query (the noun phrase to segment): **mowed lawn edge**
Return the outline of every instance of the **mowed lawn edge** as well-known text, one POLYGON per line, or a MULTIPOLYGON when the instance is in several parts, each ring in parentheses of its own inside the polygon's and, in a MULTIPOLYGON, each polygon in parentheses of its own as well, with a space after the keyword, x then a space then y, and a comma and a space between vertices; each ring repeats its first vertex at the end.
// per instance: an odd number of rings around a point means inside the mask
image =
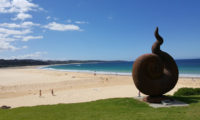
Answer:
POLYGON ((187 119, 194 120, 200 120, 200 95, 196 95, 194 96, 185 96, 173 97, 179 100, 189 103, 189 106, 185 107, 181 107, 159 108, 151 108, 148 104, 139 101, 132 98, 116 98, 99 100, 90 102, 80 103, 67 104, 45 105, 29 107, 22 107, 4 110, 0 109, 0 120, 133 120, 137 119, 146 120, 189 120, 187 119))

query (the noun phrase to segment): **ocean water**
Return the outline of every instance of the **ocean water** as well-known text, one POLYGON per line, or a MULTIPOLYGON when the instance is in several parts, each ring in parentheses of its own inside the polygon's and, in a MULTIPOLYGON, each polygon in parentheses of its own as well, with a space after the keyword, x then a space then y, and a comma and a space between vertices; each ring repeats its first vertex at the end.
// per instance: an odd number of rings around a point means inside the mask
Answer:
MULTIPOLYGON (((78 64, 72 64, 60 65, 56 65, 44 67, 41 69, 47 69, 56 70, 67 71, 84 72, 90 72, 94 73, 95 72, 101 74, 112 74, 127 75, 131 75, 132 68, 133 62, 128 61, 124 61, 122 62, 106 62, 96 63, 78 64)), ((185 60, 176 60, 176 64, 177 63, 180 75, 178 76, 183 77, 200 77, 200 59, 187 59, 185 60)))

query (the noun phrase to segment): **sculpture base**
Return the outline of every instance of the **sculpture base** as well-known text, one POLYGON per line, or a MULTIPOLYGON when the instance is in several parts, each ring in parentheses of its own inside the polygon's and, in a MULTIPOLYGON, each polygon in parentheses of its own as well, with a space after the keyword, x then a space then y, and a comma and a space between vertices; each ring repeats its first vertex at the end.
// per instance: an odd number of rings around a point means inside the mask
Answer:
POLYGON ((150 103, 160 103, 164 100, 169 100, 173 101, 173 99, 166 96, 162 96, 164 95, 160 96, 148 96, 143 98, 143 101, 150 103))

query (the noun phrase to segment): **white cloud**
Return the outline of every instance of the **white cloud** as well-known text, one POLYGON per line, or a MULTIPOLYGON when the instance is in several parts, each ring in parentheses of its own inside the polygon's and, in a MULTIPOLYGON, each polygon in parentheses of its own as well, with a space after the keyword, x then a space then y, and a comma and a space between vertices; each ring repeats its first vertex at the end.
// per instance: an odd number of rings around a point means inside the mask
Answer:
POLYGON ((14 20, 24 20, 30 18, 32 18, 32 15, 25 13, 18 13, 16 17, 11 19, 14 20))
POLYGON ((13 23, 1 23, 0 25, 1 27, 14 28, 19 28, 20 26, 20 25, 13 23))
POLYGON ((7 36, 9 35, 1 34, 0 35, 0 41, 9 42, 15 41, 17 39, 7 36))
POLYGON ((17 14, 15 18, 12 18, 12 20, 24 20, 30 18, 32 18, 32 15, 27 13, 30 11, 44 10, 41 8, 36 4, 32 3, 32 1, 30 0, 0 0, 0 13, 15 13, 17 14))
POLYGON ((12 42, 17 41, 29 41, 31 39, 41 39, 44 37, 42 36, 33 36, 28 34, 32 33, 31 28, 33 26, 39 26, 39 24, 36 24, 29 21, 26 22, 24 22, 20 24, 10 23, 4 23, 0 24, 0 51, 7 50, 12 50, 12 51, 24 48, 23 46, 21 47, 16 47, 16 45, 12 45, 12 42))
POLYGON ((1 27, 12 28, 28 28, 34 26, 40 26, 40 24, 32 23, 34 22, 26 21, 28 22, 24 22, 20 24, 12 23, 1 23, 0 25, 1 27))
POLYGON ((9 9, 10 9, 12 5, 11 4, 10 0, 1 0, 0 3, 0 12, 2 13, 6 13, 10 11, 9 9))
POLYGON ((49 30, 63 31, 80 31, 80 30, 79 26, 71 24, 62 24, 54 22, 53 22, 49 23, 49 24, 44 26, 44 28, 51 29, 49 30))
POLYGON ((42 36, 22 36, 24 35, 19 36, 21 35, 8 37, 6 35, 2 34, 0 34, 0 51, 6 50, 10 50, 14 51, 16 50, 28 48, 28 46, 23 46, 20 48, 21 47, 17 47, 13 45, 11 45, 12 42, 18 40, 25 41, 25 42, 30 40, 33 39, 41 39, 44 37, 42 36))
POLYGON ((20 25, 22 25, 22 27, 28 27, 35 26, 39 26, 41 24, 32 23, 34 22, 26 21, 28 22, 24 22, 20 25))
POLYGON ((15 10, 18 10, 20 12, 27 12, 33 10, 35 9, 33 8, 38 8, 38 5, 37 5, 33 3, 31 3, 31 0, 12 0, 12 4, 14 8, 15 6, 15 10))
POLYGON ((43 36, 30 36, 32 35, 28 36, 20 35, 16 35, 12 37, 16 39, 14 40, 20 40, 26 42, 32 39, 43 39, 43 36))
POLYGON ((26 12, 35 10, 40 9, 39 6, 31 2, 31 0, 1 0, 0 3, 0 12, 3 13, 18 13, 22 12, 24 13, 26 12))
POLYGON ((33 53, 24 55, 16 56, 12 56, 12 59, 40 59, 44 57, 45 54, 46 56, 47 52, 37 52, 33 53))
POLYGON ((22 39, 22 41, 26 41, 25 42, 30 40, 33 39, 43 39, 43 36, 24 36, 22 39))
POLYGON ((8 35, 2 34, 0 34, 0 51, 7 50, 9 50, 13 51, 18 49, 14 46, 10 44, 13 40, 14 41, 16 40, 13 38, 8 37, 8 35))
POLYGON ((4 33, 0 33, 0 51, 7 50, 9 50, 14 51, 20 49, 16 47, 12 45, 11 46, 11 42, 15 41, 16 39, 12 37, 9 37, 9 35, 4 33))
POLYGON ((15 30, 3 28, 0 28, 0 33, 7 35, 18 35, 27 34, 33 32, 29 29, 21 30, 15 30))
POLYGON ((27 34, 33 32, 29 29, 21 30, 15 30, 3 28, 0 28, 0 33, 6 35, 6 36, 11 35, 18 35, 27 34))
POLYGON ((44 10, 38 6, 39 5, 33 3, 32 0, 0 0, 0 13, 9 14, 13 16, 9 17, 12 19, 10 20, 19 20, 23 22, 19 23, 19 21, 17 21, 10 23, 0 23, 0 51, 6 50, 10 50, 14 51, 15 50, 28 48, 28 46, 20 46, 16 47, 17 45, 15 41, 28 41, 32 39, 41 39, 44 37, 42 36, 34 36, 30 34, 34 31, 32 31, 32 27, 36 26, 40 26, 40 24, 37 24, 30 21, 24 21, 33 17, 29 12, 32 11, 44 10), (11 44, 14 43, 16 44, 11 44))
POLYGON ((76 24, 88 24, 88 22, 82 21, 75 21, 76 24))
POLYGON ((0 51, 6 50, 10 50, 14 51, 18 49, 19 48, 17 48, 9 43, 10 42, 2 41, 0 39, 0 51))

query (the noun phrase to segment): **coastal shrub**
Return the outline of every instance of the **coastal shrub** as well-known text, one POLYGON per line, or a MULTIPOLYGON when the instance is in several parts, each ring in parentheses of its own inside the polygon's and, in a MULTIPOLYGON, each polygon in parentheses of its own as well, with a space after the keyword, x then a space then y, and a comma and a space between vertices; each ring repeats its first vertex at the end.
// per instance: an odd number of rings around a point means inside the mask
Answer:
POLYGON ((179 90, 175 92, 174 95, 175 96, 185 96, 196 95, 200 95, 200 88, 179 88, 181 89, 177 89, 179 90))

